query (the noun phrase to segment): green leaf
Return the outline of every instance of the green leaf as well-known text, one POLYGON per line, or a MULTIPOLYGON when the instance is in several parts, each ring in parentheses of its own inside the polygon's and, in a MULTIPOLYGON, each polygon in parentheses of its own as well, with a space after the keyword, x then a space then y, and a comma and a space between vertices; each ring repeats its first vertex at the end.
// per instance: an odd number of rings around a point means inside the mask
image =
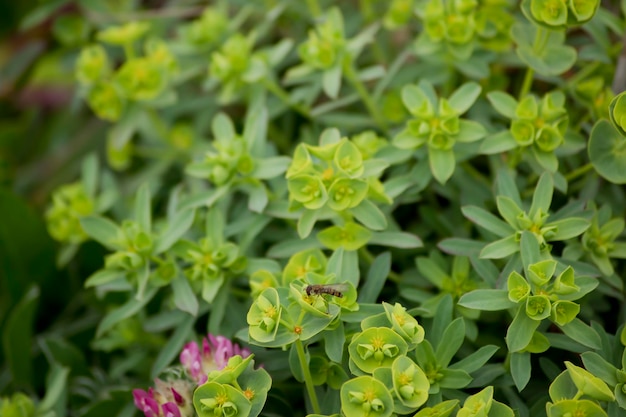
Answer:
POLYGON ((474 372, 479 370, 500 348, 494 345, 486 345, 481 347, 467 356, 461 360, 454 363, 449 366, 448 365, 448 369, 461 369, 470 374, 474 372))
POLYGON ((481 250, 480 254, 480 258, 494 259, 498 259, 505 258, 519 251, 519 242, 516 242, 515 235, 511 235, 507 237, 499 240, 498 240, 487 245, 481 250))
POLYGON ((361 288, 358 294, 358 303, 375 303, 377 298, 385 283, 391 269, 391 256, 390 252, 384 252, 375 258, 370 267, 364 284, 361 288))
POLYGON ((88 288, 103 285, 114 281, 124 277, 126 274, 126 272, 121 270, 107 269, 102 269, 97 271, 93 274, 86 280, 84 284, 85 288, 88 288))
POLYGON ((38 405, 38 413, 43 413, 53 411, 58 415, 63 415, 67 409, 67 394, 68 386, 67 382, 70 371, 70 369, 59 365, 60 364, 53 363, 46 379, 46 393, 44 397, 38 405))
POLYGON ((301 239, 304 239, 309 236, 317 220, 318 212, 313 210, 304 210, 303 214, 299 219, 297 224, 297 228, 298 234, 301 239))
POLYGON ((518 147, 518 145, 515 139, 509 130, 505 130, 488 136, 482 141, 480 146, 479 153, 489 155, 502 153, 518 147))
POLYGON ((378 231, 383 230, 387 227, 387 220, 385 214, 373 203, 368 199, 362 201, 359 205, 351 209, 350 210, 357 220, 370 229, 378 231))
POLYGON ((507 168, 502 167, 497 171, 496 180, 496 193, 498 197, 506 197, 512 200, 518 208, 522 207, 522 204, 519 192, 516 185, 514 176, 514 172, 507 168))
POLYGON ((286 239, 269 248, 267 255, 268 257, 277 258, 286 258, 298 252, 314 248, 318 248, 322 246, 315 237, 311 236, 304 239, 286 239))
POLYGON ((346 338, 345 330, 342 322, 341 321, 335 329, 324 332, 324 344, 325 352, 330 360, 337 363, 341 363, 343 355, 346 338))
POLYGON ((212 131, 215 139, 221 141, 229 141, 235 138, 236 132, 232 120, 224 113, 219 112, 213 119, 212 124, 212 131))
POLYGON ((451 177, 455 169, 456 163, 454 153, 452 150, 442 150, 429 147, 429 160, 430 168, 434 178, 440 183, 443 184, 451 177))
POLYGON ((159 235, 156 240, 154 254, 159 254, 166 251, 184 235, 191 226, 195 217, 195 208, 181 210, 175 213, 170 220, 168 220, 166 228, 159 235))
POLYGON ((405 249, 410 249, 423 247, 423 242, 419 237, 413 234, 405 232, 389 231, 383 232, 374 232, 369 240, 368 245, 377 245, 405 249))
POLYGON ((135 201, 134 214, 135 219, 141 228, 142 231, 147 232, 151 232, 151 196, 149 184, 145 183, 139 187, 135 201))
POLYGON ((538 73, 545 76, 559 75, 571 68, 576 61, 577 56, 576 49, 565 45, 565 31, 561 31, 549 30, 543 47, 539 50, 533 45, 533 41, 538 34, 538 27, 535 25, 518 23, 513 25, 511 32, 511 37, 518 46, 516 50, 517 54, 521 60, 538 73))
POLYGON ((448 273, 441 268, 435 261, 429 258, 423 257, 418 257, 416 260, 417 267, 419 272, 434 285, 439 288, 443 288, 445 281, 450 279, 448 273))
POLYGON ((544 173, 540 177, 534 192, 531 207, 529 211, 529 217, 534 219, 538 213, 544 214, 549 212, 553 194, 554 184, 552 177, 549 173, 544 173))
POLYGON ((510 358, 510 371, 517 389, 520 393, 528 383, 530 379, 532 366, 530 360, 532 355, 528 352, 512 352, 510 358))
POLYGON ((588 219, 572 217, 548 223, 547 226, 556 226, 556 229, 552 235, 546 237, 548 241, 557 241, 566 240, 580 235, 586 231, 591 224, 588 219))
POLYGON ((335 250, 329 259, 326 268, 326 274, 335 274, 339 282, 347 281, 351 283, 356 287, 359 285, 360 273, 358 263, 358 254, 354 251, 347 251, 340 247, 339 249, 335 250))
POLYGON ((100 216, 89 216, 80 218, 81 226, 88 235, 106 247, 113 250, 123 249, 119 243, 123 235, 122 230, 112 221, 100 216))
POLYGON ((623 151, 626 149, 626 140, 612 124, 606 120, 600 120, 593 127, 588 144, 588 150, 589 158, 594 168, 598 174, 612 183, 621 184, 626 184, 626 152, 623 151))
POLYGON ((99 181, 99 168, 98 159, 95 154, 89 154, 83 161, 81 168, 81 179, 85 192, 89 197, 94 198, 96 195, 97 190, 99 181))
POLYGON ((157 288, 149 288, 141 300, 135 298, 131 298, 124 304, 118 308, 115 309, 106 314, 100 322, 96 331, 96 338, 101 336, 119 322, 132 316, 138 312, 154 297, 158 290, 157 288))
POLYGON ((179 310, 187 312, 195 317, 198 313, 199 305, 198 301, 187 279, 184 275, 178 275, 171 283, 173 293, 174 303, 179 310))
POLYGON ((479 226, 495 234, 500 237, 510 236, 514 231, 512 227, 494 215, 479 207, 475 206, 462 206, 461 211, 464 216, 479 226))
POLYGON ((518 308, 518 309, 516 314, 507 331, 506 337, 505 339, 510 353, 518 352, 525 348, 530 342, 534 333, 538 327, 541 321, 531 319, 527 316, 524 304, 518 308))
POLYGON ((496 311, 511 308, 516 306, 516 303, 511 302, 508 296, 508 291, 504 289, 477 289, 479 290, 474 290, 463 295, 459 300, 457 304, 464 307, 477 310, 492 311, 496 311))
POLYGON ((611 386, 616 386, 619 382, 617 377, 618 373, 618 369, 606 360, 596 352, 584 352, 581 356, 583 362, 586 369, 594 375, 600 378, 611 386))
POLYGON ((516 109, 518 105, 517 100, 512 96, 502 91, 492 91, 486 94, 488 100, 494 109, 499 113, 509 119, 516 119, 516 109))
POLYGON ((484 244, 480 242, 474 240, 462 238, 448 238, 441 241, 437 246, 441 250, 446 253, 453 255, 462 256, 477 256, 481 250, 484 246, 484 244))
POLYGON ((575 319, 563 326, 557 325, 566 335, 575 341, 583 345, 597 350, 601 349, 601 340, 597 332, 580 320, 580 319, 576 318, 575 319))
POLYGON ((468 82, 459 87, 449 98, 449 103, 452 108, 457 111, 459 115, 465 113, 474 103, 479 96, 482 90, 481 86, 475 82, 471 81, 473 82, 468 82))
POLYGON ((438 380, 440 388, 457 389, 465 388, 473 379, 468 373, 461 369, 455 369, 445 368, 447 369, 442 369, 438 372, 443 376, 438 380))
POLYGON ((284 156, 279 156, 275 157, 261 159, 255 159, 255 167, 252 176, 255 178, 264 180, 274 178, 286 172, 287 168, 291 162, 291 158, 284 156))
POLYGON ((475 121, 469 120, 459 120, 459 131, 455 138, 457 142, 462 143, 468 143, 476 141, 486 136, 487 132, 481 123, 475 121))
POLYGON ((524 212, 516 202, 512 198, 505 196, 498 195, 496 198, 496 202, 498 211, 505 221, 515 230, 519 230, 518 220, 518 216, 522 215, 524 212))
POLYGON ((338 97, 341 86, 342 76, 342 66, 338 63, 329 69, 325 70, 322 75, 322 83, 324 92, 329 98, 335 99, 338 97))
POLYGON ((437 346, 435 353, 438 364, 443 367, 447 367, 450 362, 463 343, 465 336, 465 325, 462 317, 458 317, 447 326, 437 346))
POLYGON ((2 342, 6 363, 11 376, 13 385, 24 389, 33 387, 33 363, 30 353, 33 346, 33 339, 32 337, 35 313, 39 303, 40 291, 38 287, 34 286, 27 291, 19 302, 9 313, 2 334, 2 342))
POLYGON ((531 265, 538 262, 542 259, 540 251, 539 243, 537 239, 533 233, 528 231, 523 231, 520 240, 520 249, 522 261, 524 269, 528 269, 531 265))

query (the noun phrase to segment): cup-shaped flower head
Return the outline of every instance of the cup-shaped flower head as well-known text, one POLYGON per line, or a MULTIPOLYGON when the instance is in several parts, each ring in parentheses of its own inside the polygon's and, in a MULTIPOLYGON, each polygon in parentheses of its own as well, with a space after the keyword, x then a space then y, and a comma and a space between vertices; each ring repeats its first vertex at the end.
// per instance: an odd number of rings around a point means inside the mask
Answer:
POLYGON ((424 404, 428 398, 428 393, 430 386, 428 379, 422 369, 409 358, 405 356, 400 356, 394 362, 391 369, 392 373, 394 391, 402 403, 406 406, 416 408, 424 404))
POLYGON ((228 364, 228 360, 235 355, 239 355, 245 358, 249 356, 251 352, 247 349, 241 347, 224 336, 208 334, 208 336, 203 338, 201 347, 197 342, 193 341, 186 344, 180 355, 180 360, 190 376, 199 384, 204 383, 207 379, 208 373, 215 370, 221 370, 228 364))
POLYGON ((317 26, 315 30, 310 30, 308 38, 304 43, 299 46, 298 52, 302 60, 308 65, 314 68, 321 69, 327 69, 333 67, 337 62, 343 51, 345 42, 344 35, 343 18, 338 8, 331 8, 327 14, 324 21, 317 26))
POLYGON ((577 389, 583 394, 600 401, 615 401, 615 396, 604 381, 583 368, 577 366, 566 360, 565 364, 568 370, 569 375, 577 389))
POLYGON ((78 182, 60 187, 52 196, 52 205, 46 213, 47 224, 50 235, 56 240, 61 242, 76 243, 80 243, 87 239, 87 235, 80 224, 80 217, 92 214, 95 210, 95 203, 87 193, 82 183, 78 182))
POLYGON ((607 414, 598 403, 586 399, 582 400, 568 399, 559 401, 553 404, 549 402, 546 405, 546 410, 549 417, 566 417, 573 416, 596 417, 605 417, 607 414))
POLYGON ((393 399, 390 392, 383 383, 369 376, 361 376, 348 381, 342 385, 340 393, 341 399, 341 407, 344 414, 348 417, 387 417, 391 415, 393 411, 393 399))
POLYGON ((76 77, 81 84, 90 85, 102 79, 110 73, 111 67, 106 51, 101 45, 92 45, 82 49, 76 62, 75 69, 76 77))
POLYGON ((552 29, 583 24, 591 19, 594 15, 600 3, 600 0, 579 0, 575 1, 553 0, 525 0, 522 4, 522 9, 525 15, 536 24, 552 29))
POLYGON ((156 63, 150 59, 145 57, 128 59, 117 72, 115 79, 121 88, 125 96, 132 100, 136 100, 140 101, 153 99, 163 92, 167 84, 166 72, 156 63))
POLYGON ((609 111, 610 119, 613 124, 620 132, 624 136, 626 136, 626 92, 622 92, 613 98, 609 106, 609 111))
POLYGON ((390 367, 394 360, 401 355, 405 355, 408 349, 408 345, 400 335, 391 329, 386 327, 371 327, 354 336, 349 346, 350 358, 358 368, 364 372, 371 373, 377 368, 382 367, 390 367))
POLYGON ((213 382, 207 382, 198 388, 194 394, 193 401, 197 414, 201 417, 227 417, 248 416, 251 409, 251 404, 244 394, 230 385, 213 382))
POLYGON ((416 319, 407 312, 405 307, 398 303, 393 305, 383 302, 383 305, 387 318, 391 324, 393 330, 403 337, 411 349, 412 349, 424 340, 425 331, 422 326, 419 325, 416 319))
POLYGON ((542 320, 550 316, 551 310, 551 306, 550 299, 545 295, 531 295, 526 300, 526 313, 531 319, 536 320, 542 320))
POLYGON ((508 293, 508 297, 511 301, 517 303, 526 300, 530 293, 531 289, 529 284, 527 280, 514 270, 509 276, 507 282, 508 293))
POLYGON ((90 107, 99 118, 113 122, 118 120, 122 114, 125 104, 125 100, 120 89, 116 84, 106 80, 103 80, 96 82, 89 92, 87 99, 90 107))
POLYGON ((275 288, 267 288, 258 296, 248 312, 247 317, 247 322, 250 326, 249 329, 250 337, 259 342, 266 343, 274 340, 279 327, 282 311, 278 293, 275 288))
POLYGON ((122 25, 112 26, 102 30, 97 35, 98 40, 109 44, 118 45, 124 45, 129 44, 143 37, 150 29, 150 24, 147 22, 141 22, 133 21, 122 25))

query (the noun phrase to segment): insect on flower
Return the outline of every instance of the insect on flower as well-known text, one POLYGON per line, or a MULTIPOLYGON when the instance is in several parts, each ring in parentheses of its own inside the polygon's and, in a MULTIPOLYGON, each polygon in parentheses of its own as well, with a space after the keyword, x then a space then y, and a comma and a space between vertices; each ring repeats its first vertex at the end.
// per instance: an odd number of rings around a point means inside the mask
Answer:
POLYGON ((307 285, 305 290, 308 296, 326 294, 340 298, 343 297, 343 293, 349 289, 349 286, 344 283, 342 284, 315 284, 307 285))

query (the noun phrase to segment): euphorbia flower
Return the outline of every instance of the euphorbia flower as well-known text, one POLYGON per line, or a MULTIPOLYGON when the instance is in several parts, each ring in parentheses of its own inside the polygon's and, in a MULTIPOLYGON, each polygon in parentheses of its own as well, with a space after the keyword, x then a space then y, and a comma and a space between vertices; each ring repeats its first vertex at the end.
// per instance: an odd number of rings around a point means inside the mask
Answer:
POLYGON ((197 342, 193 341, 186 344, 180 355, 180 361, 187 370, 190 376, 199 384, 206 382, 208 373, 215 370, 221 370, 227 365, 228 359, 235 355, 239 355, 243 357, 248 357, 251 353, 248 349, 242 348, 230 340, 223 336, 215 336, 209 333, 208 338, 203 338, 201 351, 197 342))

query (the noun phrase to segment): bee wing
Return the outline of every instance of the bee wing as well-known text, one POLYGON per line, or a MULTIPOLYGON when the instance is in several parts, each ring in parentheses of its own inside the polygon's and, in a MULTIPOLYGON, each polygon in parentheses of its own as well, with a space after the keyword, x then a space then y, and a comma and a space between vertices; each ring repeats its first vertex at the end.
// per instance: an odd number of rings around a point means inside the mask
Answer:
POLYGON ((327 284, 323 285, 323 287, 337 291, 343 293, 347 292, 350 288, 348 284, 344 283, 341 283, 337 284, 327 284))

